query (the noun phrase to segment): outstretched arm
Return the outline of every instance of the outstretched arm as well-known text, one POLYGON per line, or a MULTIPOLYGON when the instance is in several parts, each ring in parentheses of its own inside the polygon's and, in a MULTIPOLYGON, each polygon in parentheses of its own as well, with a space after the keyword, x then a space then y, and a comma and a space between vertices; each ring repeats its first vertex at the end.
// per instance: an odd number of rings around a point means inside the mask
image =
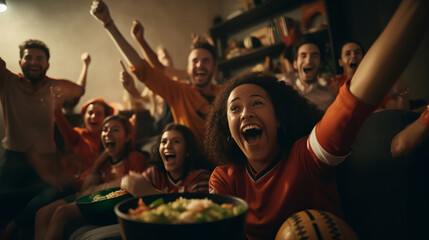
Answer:
POLYGON ((161 194, 163 192, 153 187, 146 179, 141 173, 133 172, 135 171, 130 171, 128 175, 123 177, 121 183, 121 188, 132 194, 133 196, 138 197, 149 195, 161 194))
POLYGON ((363 102, 374 105, 379 104, 388 91, 399 77, 416 51, 426 32, 429 21, 429 1, 425 0, 404 0, 400 5, 386 27, 364 57, 352 79, 350 86, 350 92, 363 102))
POLYGON ((144 29, 142 25, 138 20, 134 20, 130 33, 132 36, 139 44, 146 60, 147 60, 151 67, 156 68, 163 70, 164 74, 173 79, 182 80, 188 80, 188 73, 184 70, 176 69, 170 66, 165 66, 159 61, 158 57, 146 41, 143 35, 144 33, 144 29))
POLYGON ((404 158, 410 155, 414 149, 420 145, 429 135, 429 104, 425 111, 421 114, 420 118, 416 120, 405 128, 394 137, 391 143, 391 153, 394 158, 404 158))
POLYGON ((131 30, 131 34, 134 39, 137 40, 140 45, 142 53, 143 53, 145 59, 147 60, 151 67, 156 68, 163 70, 165 69, 165 65, 161 64, 156 54, 153 50, 149 45, 144 37, 144 28, 142 24, 137 20, 134 20, 133 23, 131 30))
POLYGON ((133 47, 129 44, 117 28, 109 12, 107 5, 101 0, 94 0, 91 7, 90 13, 99 21, 103 24, 105 28, 108 32, 116 46, 129 65, 136 66, 140 63, 142 59, 140 57, 133 47))
POLYGON ((425 0, 403 0, 387 26, 365 56, 359 66, 351 81, 349 86, 342 87, 338 96, 335 101, 328 109, 319 123, 310 135, 309 140, 311 148, 317 158, 329 165, 336 165, 343 161, 346 155, 350 152, 352 144, 365 120, 368 116, 382 100, 399 77, 416 50, 426 31, 429 21, 429 1, 425 0), (349 87, 349 92, 346 87, 349 87))

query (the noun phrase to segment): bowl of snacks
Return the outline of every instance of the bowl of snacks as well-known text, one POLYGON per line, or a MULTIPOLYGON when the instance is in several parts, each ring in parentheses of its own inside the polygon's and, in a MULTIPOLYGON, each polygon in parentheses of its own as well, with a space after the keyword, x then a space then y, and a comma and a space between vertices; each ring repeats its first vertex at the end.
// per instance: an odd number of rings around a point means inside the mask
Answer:
POLYGON ((247 203, 242 199, 230 196, 223 195, 196 193, 175 193, 173 194, 160 194, 125 200, 119 203, 115 207, 115 212, 118 217, 121 228, 121 233, 123 239, 209 239, 244 239, 244 226, 248 208, 247 203))
POLYGON ((81 197, 76 200, 76 203, 79 209, 87 221, 92 224, 103 225, 112 224, 118 222, 117 218, 114 212, 114 207, 117 203, 129 198, 133 198, 133 196, 125 191, 120 189, 119 187, 98 191, 81 197))

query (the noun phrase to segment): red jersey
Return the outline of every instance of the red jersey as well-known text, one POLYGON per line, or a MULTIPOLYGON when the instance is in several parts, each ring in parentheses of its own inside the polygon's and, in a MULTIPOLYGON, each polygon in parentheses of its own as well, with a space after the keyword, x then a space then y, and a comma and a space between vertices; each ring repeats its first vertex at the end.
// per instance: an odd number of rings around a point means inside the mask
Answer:
POLYGON ((109 162, 103 166, 101 170, 103 182, 109 182, 118 178, 120 178, 128 174, 129 171, 141 172, 145 169, 146 161, 146 157, 141 153, 137 151, 133 151, 129 153, 127 158, 117 163, 113 164, 113 165, 109 162))
POLYGON ((295 143, 289 153, 276 159, 268 168, 256 174, 252 171, 250 166, 226 165, 218 167, 213 171, 210 180, 210 193, 233 195, 243 199, 249 204, 249 212, 245 231, 248 239, 273 239, 282 223, 292 214, 305 209, 316 209, 325 210, 341 216, 340 203, 336 185, 335 172, 335 165, 339 164, 349 153, 353 142, 362 124, 374 108, 358 101, 349 91, 345 85, 333 104, 329 107, 321 121, 317 124, 310 135, 299 140, 295 143))
POLYGON ((190 171, 186 177, 175 182, 167 173, 160 172, 154 167, 150 167, 142 174, 151 184, 155 188, 165 193, 176 193, 193 192, 208 193, 208 183, 210 176, 210 172, 202 169, 190 171))

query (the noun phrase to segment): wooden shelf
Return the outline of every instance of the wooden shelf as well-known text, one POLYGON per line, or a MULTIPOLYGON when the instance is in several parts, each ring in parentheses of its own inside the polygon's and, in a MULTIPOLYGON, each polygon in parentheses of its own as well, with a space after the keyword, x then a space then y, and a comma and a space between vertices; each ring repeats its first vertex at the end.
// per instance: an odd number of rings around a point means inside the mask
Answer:
POLYGON ((261 47, 254 50, 246 54, 241 55, 230 59, 222 60, 218 63, 218 68, 221 70, 240 66, 244 65, 248 65, 251 61, 252 62, 259 60, 264 59, 265 56, 270 56, 279 55, 283 49, 285 47, 283 43, 278 43, 273 45, 261 47))
MULTIPOLYGON (((228 73, 230 69, 243 66, 250 65, 258 61, 263 61, 266 56, 274 57, 280 55, 283 50, 285 46, 282 42, 271 45, 258 48, 248 53, 229 59, 219 61, 218 67, 220 71, 228 73)), ((309 33, 302 35, 302 38, 315 39, 324 39, 324 41, 329 39, 329 33, 327 28, 319 31, 309 33)))
POLYGON ((225 21, 217 25, 210 29, 211 35, 216 36, 226 35, 229 33, 235 32, 241 29, 244 29, 256 23, 262 22, 273 18, 278 15, 286 11, 291 10, 298 7, 303 3, 309 0, 271 0, 259 5, 254 8, 243 13, 235 17, 225 21))
MULTIPOLYGON (((278 17, 287 14, 287 12, 300 8, 302 4, 316 1, 314 0, 268 0, 263 3, 250 10, 244 12, 239 15, 218 24, 210 29, 211 36, 215 42, 218 56, 218 70, 223 73, 223 78, 229 78, 231 74, 244 67, 252 66, 258 63, 262 63, 267 56, 274 58, 278 57, 286 47, 276 36, 276 43, 272 45, 260 47, 242 55, 228 59, 224 59, 228 45, 229 38, 243 30, 248 29, 258 24, 265 22, 268 24, 278 17)), ((305 34, 301 37, 312 39, 322 40, 324 42, 330 42, 330 36, 328 28, 319 31, 305 34)))

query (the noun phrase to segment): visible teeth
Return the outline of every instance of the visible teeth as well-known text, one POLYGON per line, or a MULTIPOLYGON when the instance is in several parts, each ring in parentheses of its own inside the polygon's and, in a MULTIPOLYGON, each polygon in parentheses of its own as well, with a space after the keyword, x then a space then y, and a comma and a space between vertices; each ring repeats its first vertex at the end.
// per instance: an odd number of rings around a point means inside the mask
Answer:
POLYGON ((253 124, 245 126, 242 130, 242 134, 244 138, 248 141, 252 139, 254 139, 262 134, 262 129, 257 125, 256 125, 253 124))
POLYGON ((261 129, 258 125, 252 124, 246 126, 241 130, 244 132, 251 129, 259 130, 261 129))

